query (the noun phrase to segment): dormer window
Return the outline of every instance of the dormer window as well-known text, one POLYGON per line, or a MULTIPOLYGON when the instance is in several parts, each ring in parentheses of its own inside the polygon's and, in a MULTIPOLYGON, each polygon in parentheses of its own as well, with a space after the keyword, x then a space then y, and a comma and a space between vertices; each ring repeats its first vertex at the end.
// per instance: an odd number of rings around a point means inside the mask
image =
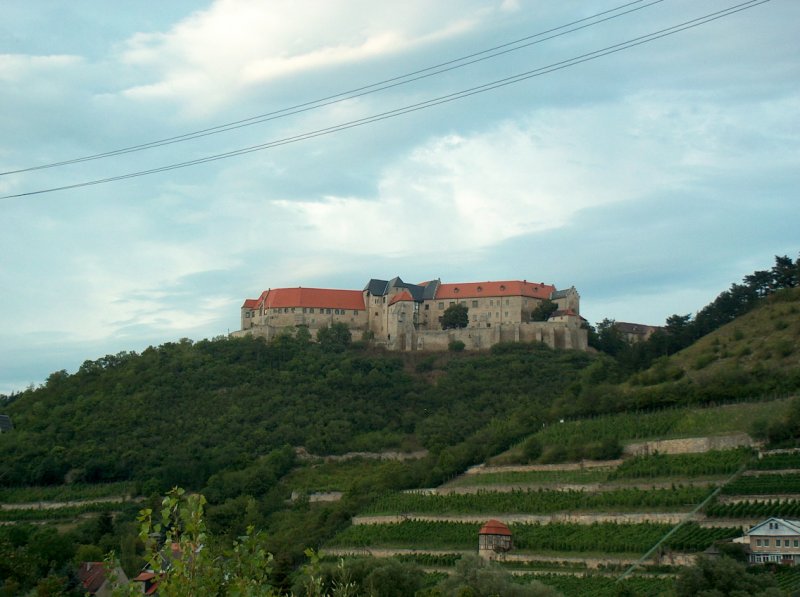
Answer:
POLYGON ((500 285, 500 287, 499 287, 501 291, 505 291, 506 289, 505 285, 500 285))
POLYGON ((460 290, 457 286, 456 288, 454 288, 453 292, 457 294, 458 292, 459 294, 460 290))
POLYGON ((483 288, 482 290, 482 286, 478 286, 477 288, 477 292, 482 292, 483 288))

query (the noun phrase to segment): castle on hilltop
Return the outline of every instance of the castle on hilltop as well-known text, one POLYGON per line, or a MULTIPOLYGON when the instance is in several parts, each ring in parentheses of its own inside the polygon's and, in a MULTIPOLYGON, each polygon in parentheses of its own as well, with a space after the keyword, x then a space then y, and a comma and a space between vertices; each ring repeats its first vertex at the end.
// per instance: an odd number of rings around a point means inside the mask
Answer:
POLYGON ((355 339, 365 337, 392 350, 446 350, 452 341, 462 341, 467 349, 484 349, 500 342, 513 341, 540 341, 554 348, 587 350, 588 337, 580 316, 580 297, 574 287, 564 290, 556 290, 555 286, 522 280, 444 284, 439 279, 417 284, 406 283, 399 276, 389 280, 370 279, 362 291, 309 288, 282 288, 265 290, 257 299, 246 299, 241 308, 241 329, 231 335, 238 336, 250 334, 265 337, 269 340, 280 332, 306 325, 313 334, 322 327, 338 322, 347 325, 355 339), (442 330, 441 320, 446 308, 459 303, 468 309, 469 324, 465 328, 442 330), (532 312, 545 300, 553 301, 557 308, 546 321, 532 321, 532 312))

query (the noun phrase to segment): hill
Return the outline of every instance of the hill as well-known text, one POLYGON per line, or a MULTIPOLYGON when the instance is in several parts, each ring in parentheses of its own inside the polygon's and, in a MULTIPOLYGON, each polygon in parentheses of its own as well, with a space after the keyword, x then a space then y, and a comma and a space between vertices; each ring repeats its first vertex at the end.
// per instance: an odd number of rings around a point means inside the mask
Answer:
MULTIPOLYGON (((469 467, 492 459, 496 464, 572 462, 584 458, 615 459, 637 442, 738 432, 791 446, 800 435, 800 407, 785 397, 800 388, 800 289, 785 289, 771 294, 693 344, 632 374, 623 359, 608 355, 553 350, 539 344, 501 344, 484 353, 389 354, 364 347, 311 343, 303 333, 266 342, 251 338, 222 338, 194 343, 187 340, 85 362, 74 375, 56 371, 43 386, 1 399, 0 412, 13 418, 14 431, 0 434, 0 519, 15 526, 0 529, 0 550, 39 550, 18 580, 21 586, 79 556, 114 549, 130 574, 141 565, 141 545, 135 541, 134 513, 143 505, 158 506, 158 495, 176 484, 204 494, 209 499, 208 525, 217 537, 235 537, 251 525, 268 530, 266 548, 275 554, 275 579, 286 589, 307 547, 346 545, 349 521, 355 515, 406 515, 416 508, 388 497, 410 487, 460 491, 508 483, 525 485, 519 498, 498 498, 495 486, 478 509, 444 501, 443 510, 481 518, 494 513, 492 505, 555 517, 564 509, 606 516, 632 506, 671 516, 629 529, 629 541, 614 548, 618 556, 629 559, 678 515, 724 481, 743 456, 738 452, 698 460, 651 460, 580 473, 496 471, 500 476, 460 477, 469 467), (552 492, 552 484, 574 484, 581 493, 562 499, 550 494, 522 495, 529 490, 552 492), (404 453, 408 460, 380 460, 385 451, 404 453), (60 545, 55 560, 47 545, 60 545), (50 523, 43 527, 26 526, 25 522, 50 523)), ((551 549, 559 559, 575 548, 561 542, 551 549)), ((463 528, 450 547, 467 545, 463 528)), ((535 533, 525 540, 531 545, 547 540, 535 533)), ((451 528, 432 532, 442 540, 451 528)))

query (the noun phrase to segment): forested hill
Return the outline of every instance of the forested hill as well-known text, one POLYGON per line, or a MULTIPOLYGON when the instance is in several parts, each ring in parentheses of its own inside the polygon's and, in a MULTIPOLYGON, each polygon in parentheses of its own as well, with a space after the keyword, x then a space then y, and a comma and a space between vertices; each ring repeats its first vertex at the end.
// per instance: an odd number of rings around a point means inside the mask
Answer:
MULTIPOLYGON (((160 490, 176 484, 202 490, 211 475, 224 469, 239 469, 279 448, 304 446, 312 454, 335 454, 350 451, 427 448, 437 453, 483 431, 494 435, 491 442, 482 441, 484 449, 502 449, 547 417, 551 404, 593 359, 585 353, 553 351, 538 345, 499 345, 489 354, 400 355, 312 343, 303 337, 282 337, 269 344, 260 339, 246 338, 171 343, 136 354, 125 353, 85 362, 76 374, 53 373, 42 387, 14 395, 0 411, 12 416, 14 432, 0 435, 0 486, 92 482, 133 479, 148 484, 147 490, 160 490)), ((459 460, 480 458, 483 454, 462 454, 459 460)))

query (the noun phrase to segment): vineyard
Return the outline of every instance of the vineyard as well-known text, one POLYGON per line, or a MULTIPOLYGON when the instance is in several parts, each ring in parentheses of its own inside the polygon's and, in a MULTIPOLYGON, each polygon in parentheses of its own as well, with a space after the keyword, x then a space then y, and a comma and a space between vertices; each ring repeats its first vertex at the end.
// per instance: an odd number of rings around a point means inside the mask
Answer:
POLYGON ((800 494, 800 474, 776 474, 753 476, 742 476, 736 479, 722 488, 722 493, 729 495, 764 495, 787 494, 800 494))
MULTIPOLYGON (((97 502, 58 508, 33 508, 0 510, 0 522, 6 522, 10 521, 21 522, 71 520, 89 514, 118 511, 123 509, 124 504, 117 502, 97 502)), ((139 509, 139 504, 134 504, 135 511, 139 509)))
POLYGON ((629 488, 593 493, 580 491, 518 490, 504 493, 482 492, 467 494, 443 494, 391 493, 377 500, 365 513, 374 515, 412 513, 417 514, 469 514, 492 513, 525 514, 545 514, 557 512, 618 511, 647 511, 688 509, 705 499, 712 490, 706 487, 687 486, 664 489, 643 489, 629 488))
MULTIPOLYGON (((632 524, 598 523, 587 525, 564 523, 552 523, 547 525, 529 524, 508 525, 512 531, 515 548, 522 551, 573 552, 609 554, 640 554, 646 551, 673 528, 669 524, 646 523, 632 524)), ((409 520, 393 524, 351 526, 335 537, 329 547, 383 547, 429 549, 476 549, 479 524, 409 520)), ((666 548, 682 552, 703 551, 717 540, 738 537, 742 533, 738 527, 703 527, 690 523, 680 528, 666 543, 666 548)))
POLYGON ((800 518, 800 500, 788 499, 790 500, 772 500, 757 502, 748 500, 735 503, 715 503, 706 507, 705 512, 706 516, 717 518, 766 518, 770 517, 791 518, 800 518))
POLYGON ((69 485, 44 486, 10 487, 0 488, 0 504, 7 503, 17 503, 51 501, 64 501, 94 499, 118 496, 126 496, 134 493, 134 483, 128 482, 117 482, 113 483, 93 484, 76 483, 69 485))
POLYGON ((660 439, 712 435, 749 429, 752 421, 761 418, 769 418, 785 411, 789 400, 772 400, 760 402, 747 402, 723 407, 703 408, 677 408, 654 412, 630 412, 578 420, 552 425, 534 435, 543 446, 562 446, 566 448, 594 442, 613 440, 640 440, 656 438, 660 439))
POLYGON ((800 469, 800 452, 796 453, 786 453, 768 454, 761 458, 754 461, 750 466, 751 469, 758 470, 800 469))
POLYGON ((659 453, 643 456, 639 456, 626 460, 616 469, 610 472, 609 479, 633 479, 667 477, 675 476, 684 478, 717 475, 726 475, 734 473, 746 462, 752 458, 752 451, 747 449, 737 449, 735 450, 719 450, 693 454, 682 454, 668 455, 659 453))
POLYGON ((590 468, 570 470, 515 471, 474 474, 460 476, 446 485, 449 487, 497 485, 573 484, 601 483, 608 480, 611 468, 590 468))

